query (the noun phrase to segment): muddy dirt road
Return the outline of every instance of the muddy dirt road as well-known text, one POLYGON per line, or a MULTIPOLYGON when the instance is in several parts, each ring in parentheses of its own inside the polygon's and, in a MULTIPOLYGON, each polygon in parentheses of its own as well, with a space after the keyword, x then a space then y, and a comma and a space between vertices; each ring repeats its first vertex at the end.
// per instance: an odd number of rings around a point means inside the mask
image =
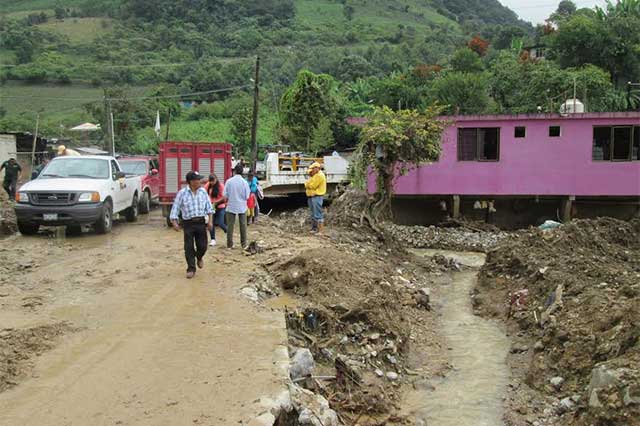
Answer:
POLYGON ((185 280, 181 234, 166 230, 157 212, 135 224, 118 224, 110 236, 87 234, 75 238, 59 239, 44 235, 28 238, 18 236, 2 240, 0 254, 0 356, 9 354, 19 361, 0 366, 0 425, 199 425, 238 424, 258 415, 262 409, 255 401, 262 396, 274 396, 282 389, 286 374, 285 325, 281 314, 254 307, 238 294, 252 268, 251 260, 239 252, 216 248, 207 254, 205 269, 192 280, 185 280))

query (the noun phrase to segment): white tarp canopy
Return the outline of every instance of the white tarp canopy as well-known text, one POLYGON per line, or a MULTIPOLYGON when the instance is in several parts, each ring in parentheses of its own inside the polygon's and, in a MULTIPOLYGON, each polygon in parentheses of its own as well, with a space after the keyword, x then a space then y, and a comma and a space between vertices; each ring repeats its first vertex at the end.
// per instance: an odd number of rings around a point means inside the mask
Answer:
POLYGON ((70 129, 72 131, 87 131, 85 132, 91 131, 95 131, 100 130, 100 124, 87 123, 83 123, 70 129))

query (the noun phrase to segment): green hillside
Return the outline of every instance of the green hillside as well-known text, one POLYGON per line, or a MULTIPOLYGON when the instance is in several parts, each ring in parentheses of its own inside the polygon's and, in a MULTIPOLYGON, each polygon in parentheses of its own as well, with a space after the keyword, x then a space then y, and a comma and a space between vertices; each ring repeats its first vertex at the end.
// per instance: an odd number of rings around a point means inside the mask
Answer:
MULTIPOLYGON (((278 126, 271 116, 277 112, 279 99, 301 69, 330 74, 339 82, 349 83, 368 78, 383 78, 391 74, 407 72, 418 66, 447 66, 454 51, 465 46, 476 34, 489 39, 506 27, 517 28, 522 34, 532 30, 496 0, 400 0, 392 2, 383 0, 124 0, 16 0, 2 5, 0 12, 0 93, 0 126, 13 129, 32 129, 36 113, 40 114, 42 131, 57 132, 82 120, 103 119, 104 112, 99 109, 104 88, 127 87, 122 93, 127 96, 167 89, 171 93, 217 92, 182 99, 216 103, 234 97, 244 99, 241 108, 250 107, 248 95, 256 55, 262 57, 263 123, 271 123, 261 133, 267 141, 276 141, 278 126)), ((225 136, 230 140, 232 113, 238 106, 232 102, 224 114, 183 113, 181 118, 174 117, 172 131, 192 137, 225 136)), ((169 106, 150 105, 147 101, 136 104, 137 111, 131 126, 120 130, 120 137, 137 138, 145 147, 153 142, 152 132, 146 129, 136 136, 133 127, 144 129, 153 120, 156 109, 168 110, 169 106)))

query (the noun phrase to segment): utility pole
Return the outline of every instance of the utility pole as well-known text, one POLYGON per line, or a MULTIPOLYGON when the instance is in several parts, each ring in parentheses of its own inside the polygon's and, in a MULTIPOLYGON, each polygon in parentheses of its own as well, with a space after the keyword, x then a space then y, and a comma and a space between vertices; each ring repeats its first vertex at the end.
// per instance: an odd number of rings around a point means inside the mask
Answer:
POLYGON ((254 95, 253 114, 253 118, 251 132, 252 153, 251 166, 251 170, 255 176, 256 171, 258 151, 257 136, 258 117, 259 109, 259 82, 260 60, 259 55, 256 59, 256 63, 254 83, 254 95))
POLYGON ((169 109, 168 116, 167 125, 165 137, 165 141, 169 141, 170 130, 171 116, 171 112, 169 109))
POLYGON ((37 139, 39 128, 39 120, 40 114, 38 113, 37 115, 35 131, 33 138, 32 148, 31 163, 31 167, 33 168, 35 164, 35 155, 37 139))
POLYGON ((112 155, 114 156, 116 155, 115 144, 114 124, 113 112, 110 112, 110 123, 111 143, 111 147, 112 155))
POLYGON ((113 142, 114 138, 112 134, 113 129, 112 120, 111 105, 110 101, 107 97, 107 92, 105 88, 104 93, 104 106, 106 122, 105 122, 107 129, 107 139, 105 148, 106 148, 110 155, 114 156, 116 152, 113 152, 113 142))

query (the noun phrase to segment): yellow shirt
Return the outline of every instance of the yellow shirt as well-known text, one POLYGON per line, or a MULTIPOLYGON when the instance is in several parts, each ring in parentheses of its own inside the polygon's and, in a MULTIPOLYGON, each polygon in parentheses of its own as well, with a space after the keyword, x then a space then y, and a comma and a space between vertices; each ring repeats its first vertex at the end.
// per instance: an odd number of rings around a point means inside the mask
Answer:
POLYGON ((326 193, 326 178, 323 172, 320 171, 311 177, 305 182, 306 194, 308 197, 317 196, 324 196, 326 193))

